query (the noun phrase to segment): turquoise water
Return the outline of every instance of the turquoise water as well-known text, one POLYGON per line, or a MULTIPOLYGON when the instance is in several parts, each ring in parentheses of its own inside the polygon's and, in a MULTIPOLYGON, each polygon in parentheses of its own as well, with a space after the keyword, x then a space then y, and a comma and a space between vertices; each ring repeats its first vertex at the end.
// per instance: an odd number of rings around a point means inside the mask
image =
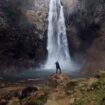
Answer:
MULTIPOLYGON (((48 78, 48 77, 56 72, 55 70, 39 70, 31 69, 33 70, 28 70, 20 72, 7 74, 0 75, 0 78, 1 76, 4 80, 9 81, 14 81, 12 82, 23 80, 34 79, 38 79, 42 80, 48 78)), ((72 72, 68 70, 64 71, 62 71, 63 73, 71 77, 71 78, 75 78, 82 77, 81 73, 76 71, 73 72, 72 70, 72 72)))

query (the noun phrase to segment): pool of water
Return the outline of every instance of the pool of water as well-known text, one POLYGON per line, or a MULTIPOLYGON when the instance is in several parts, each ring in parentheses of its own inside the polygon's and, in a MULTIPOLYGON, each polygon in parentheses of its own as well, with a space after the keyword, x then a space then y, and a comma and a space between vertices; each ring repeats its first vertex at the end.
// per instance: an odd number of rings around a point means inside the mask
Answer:
MULTIPOLYGON (((40 80, 38 79, 43 80, 48 78, 48 77, 56 72, 55 70, 26 70, 28 71, 17 72, 17 73, 3 74, 0 75, 1 79, 6 80, 4 81, 9 81, 14 82, 24 80, 40 80)), ((85 75, 82 74, 78 71, 73 71, 65 70, 67 71, 62 71, 63 73, 69 76, 71 77, 69 78, 79 78, 85 75)))

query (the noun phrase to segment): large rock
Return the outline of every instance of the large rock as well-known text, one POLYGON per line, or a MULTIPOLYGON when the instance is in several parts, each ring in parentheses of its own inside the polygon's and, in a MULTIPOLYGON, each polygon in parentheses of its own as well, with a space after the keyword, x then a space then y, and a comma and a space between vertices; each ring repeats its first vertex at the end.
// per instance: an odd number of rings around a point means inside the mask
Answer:
POLYGON ((61 74, 54 74, 50 76, 49 75, 48 81, 48 85, 52 87, 65 86, 69 81, 70 83, 70 78, 64 74, 63 73, 61 74))

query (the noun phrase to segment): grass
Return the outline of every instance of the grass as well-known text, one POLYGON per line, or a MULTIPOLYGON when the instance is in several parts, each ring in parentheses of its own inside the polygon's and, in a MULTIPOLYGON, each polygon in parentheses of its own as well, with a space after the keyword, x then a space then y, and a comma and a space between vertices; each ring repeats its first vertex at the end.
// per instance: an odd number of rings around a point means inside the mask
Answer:
POLYGON ((105 73, 103 74, 102 74, 98 77, 96 82, 92 83, 89 87, 87 80, 89 79, 83 81, 79 81, 76 83, 69 83, 66 87, 65 91, 67 95, 71 95, 73 94, 69 94, 67 93, 72 93, 76 95, 74 104, 72 105, 105 105, 105 73))

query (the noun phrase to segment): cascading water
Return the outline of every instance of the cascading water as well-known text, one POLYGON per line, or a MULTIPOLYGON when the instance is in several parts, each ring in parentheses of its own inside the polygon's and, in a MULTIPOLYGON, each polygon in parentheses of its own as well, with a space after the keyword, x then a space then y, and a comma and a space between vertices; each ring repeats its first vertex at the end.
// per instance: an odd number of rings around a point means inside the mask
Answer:
POLYGON ((48 32, 48 40, 47 44, 48 56, 47 61, 45 65, 45 68, 48 69, 54 69, 55 65, 55 62, 58 61, 63 69, 70 69, 72 67, 72 63, 71 58, 69 54, 68 42, 67 41, 66 31, 65 20, 64 15, 63 6, 61 2, 61 0, 50 0, 49 12, 49 16, 48 21, 49 19, 48 32))

